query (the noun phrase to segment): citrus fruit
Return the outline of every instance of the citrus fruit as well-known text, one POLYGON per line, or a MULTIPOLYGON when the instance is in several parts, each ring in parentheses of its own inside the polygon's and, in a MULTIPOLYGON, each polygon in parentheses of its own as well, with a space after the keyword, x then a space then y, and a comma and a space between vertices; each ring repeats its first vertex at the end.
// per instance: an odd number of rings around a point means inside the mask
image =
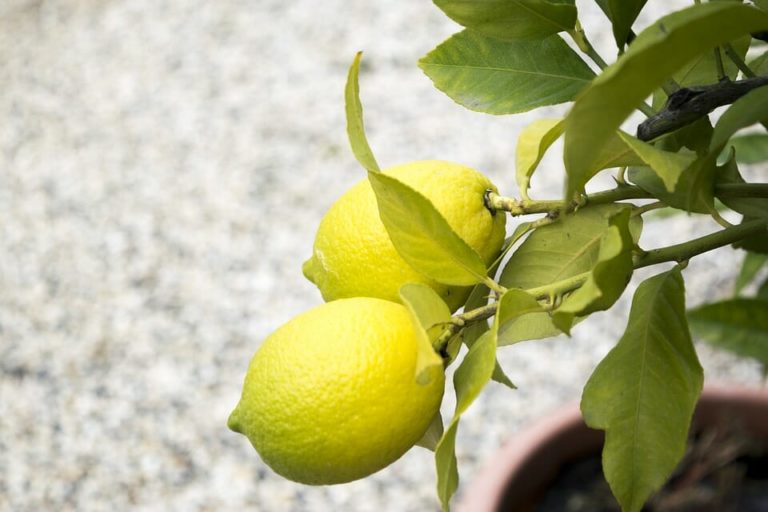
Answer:
POLYGON ((403 305, 374 298, 349 298, 323 304, 294 318, 267 337, 252 359, 246 376, 241 398, 227 422, 230 428, 247 436, 266 464, 285 477, 298 482, 316 485, 342 483, 364 477, 383 468, 398 459, 422 437, 439 408, 444 388, 444 377, 441 365, 429 368, 427 383, 416 383, 417 336, 409 314, 403 305))
MULTIPOLYGON (((376 297, 399 302, 399 289, 404 283, 415 282, 431 286, 446 302, 453 312, 467 299, 469 288, 444 285, 425 276, 414 269, 401 257, 393 245, 380 218, 373 189, 367 179, 356 184, 338 199, 323 217, 316 235, 312 257, 304 263, 303 270, 306 277, 317 285, 325 301, 354 296, 376 297)), ((496 187, 481 173, 469 167, 449 162, 432 160, 413 162, 393 167, 384 171, 419 192, 432 202, 456 233, 478 253, 487 265, 498 255, 505 236, 505 214, 494 214, 485 207, 484 197, 487 190, 497 191, 496 187)))

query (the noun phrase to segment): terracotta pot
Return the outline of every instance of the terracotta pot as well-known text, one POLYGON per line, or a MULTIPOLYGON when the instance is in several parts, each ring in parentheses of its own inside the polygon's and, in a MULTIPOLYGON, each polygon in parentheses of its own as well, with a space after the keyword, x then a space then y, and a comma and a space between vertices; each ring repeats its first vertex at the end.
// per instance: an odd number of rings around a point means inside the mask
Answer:
MULTIPOLYGON (((564 465, 600 451, 603 443, 603 432, 589 429, 583 422, 578 404, 571 404, 515 435, 481 471, 471 484, 456 509, 463 512, 533 512, 541 499, 564 465)), ((733 422, 735 417, 747 433, 768 439, 768 390, 733 386, 706 386, 703 392, 695 413, 692 430, 733 422)))

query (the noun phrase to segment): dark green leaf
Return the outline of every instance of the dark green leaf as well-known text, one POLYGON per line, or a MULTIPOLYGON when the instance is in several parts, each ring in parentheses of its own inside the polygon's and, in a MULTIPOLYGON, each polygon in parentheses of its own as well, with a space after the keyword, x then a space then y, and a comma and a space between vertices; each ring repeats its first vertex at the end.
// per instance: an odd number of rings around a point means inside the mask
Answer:
MULTIPOLYGON (((768 201, 764 198, 721 197, 720 201, 725 205, 733 210, 746 216, 758 218, 761 217, 768 217, 768 201)), ((735 150, 731 149, 726 162, 717 168, 717 180, 718 184, 740 184, 745 182, 738 170, 738 166, 734 157, 735 150)))
POLYGON ((650 168, 631 168, 629 172, 629 180, 672 207, 696 213, 709 213, 714 210, 714 179, 717 172, 716 153, 708 153, 697 157, 687 168, 682 171, 677 180, 674 192, 668 192, 664 183, 650 168))
POLYGON ((493 114, 507 114, 527 111, 538 107, 571 101, 581 89, 589 83, 594 74, 579 56, 557 35, 540 40, 505 42, 490 38, 468 30, 464 30, 448 39, 419 61, 419 65, 439 89, 458 103, 472 110, 493 114))
MULTIPOLYGON (((698 86, 714 84, 719 81, 718 70, 714 50, 702 53, 686 64, 679 70, 673 74, 672 79, 682 87, 698 86)), ((733 80, 737 78, 739 70, 735 63, 721 51, 721 60, 726 76, 733 80)), ((752 38, 747 35, 730 42, 735 51, 743 60, 752 38)), ((654 92, 653 105, 657 109, 662 107, 666 101, 667 96, 661 89, 654 92)))
POLYGON ((731 138, 728 144, 734 148, 736 161, 743 164, 754 164, 768 160, 768 134, 749 134, 738 136, 731 138))
POLYGON ((369 172, 368 176, 376 196, 380 216, 394 246, 405 261, 418 271, 444 284, 467 286, 482 282, 486 275, 487 270, 480 256, 462 239, 453 230, 448 223, 429 200, 421 194, 395 178, 382 173, 369 172))
POLYGON ((755 277, 758 273, 768 261, 768 255, 750 252, 746 252, 740 271, 735 284, 735 294, 739 294, 755 277))
POLYGON ((403 303, 410 312, 416 328, 418 344, 418 350, 416 368, 416 381, 421 384, 428 384, 433 373, 433 368, 438 368, 442 371, 442 359, 434 350, 433 343, 442 331, 442 326, 450 322, 451 316, 449 308, 437 293, 431 287, 418 283, 407 283, 400 288, 400 297, 403 303))
POLYGON ((566 119, 564 157, 567 173, 566 197, 570 198, 576 192, 583 192, 595 159, 609 139, 637 106, 675 72, 692 59, 703 52, 747 33, 768 28, 768 14, 749 6, 730 2, 714 2, 694 6, 663 17, 639 35, 621 57, 611 65, 585 89, 576 101, 566 119))
POLYGON ((762 300, 767 301, 768 301, 768 279, 766 279, 761 285, 758 290, 756 297, 762 300))
POLYGON ((711 151, 719 153, 725 146, 731 136, 741 129, 759 122, 768 117, 768 86, 764 86, 751 91, 737 100, 724 112, 715 125, 710 147, 711 151))
POLYGON ((749 68, 758 76, 768 74, 768 51, 766 51, 757 57, 749 61, 748 64, 749 68))
POLYGON ((684 284, 678 267, 649 279, 639 286, 634 296, 626 331, 618 343, 598 366, 585 386, 581 406, 585 421, 590 427, 606 430, 606 438, 603 453, 603 470, 613 492, 625 512, 638 512, 650 494, 662 486, 685 452, 687 434, 693 411, 702 387, 703 373, 691 341, 685 315, 684 284))
POLYGON ((456 22, 485 36, 506 41, 514 41, 520 39, 540 39, 559 32, 573 29, 576 21, 577 12, 572 0, 565 2, 552 2, 544 0, 434 0, 434 3, 456 22))
MULTIPOLYGON (((750 236, 732 244, 734 247, 746 250, 747 251, 763 254, 768 254, 768 229, 761 233, 750 236)), ((744 216, 741 223, 742 224, 756 220, 754 217, 744 216)))
POLYGON ((367 170, 373 172, 379 172, 380 169, 370 148, 365 133, 363 118, 363 111, 359 96, 359 69, 362 56, 362 52, 358 52, 350 68, 345 89, 345 106, 347 126, 347 132, 353 153, 360 164, 367 170))
POLYGON ((689 312, 688 317, 692 331, 694 335, 715 346, 729 351, 741 356, 754 358, 763 364, 768 364, 768 302, 760 299, 737 298, 702 306, 689 312))
POLYGON ((530 180, 533 174, 548 148, 561 136, 564 127, 562 119, 540 119, 527 126, 519 135, 516 148, 516 177, 521 196, 526 200, 528 196, 528 189, 530 185, 530 180))
POLYGON ((584 284, 568 296, 553 314, 553 323, 565 333, 569 333, 576 317, 585 315, 610 308, 622 294, 633 272, 632 250, 634 244, 629 227, 631 210, 624 209, 609 219, 610 226, 604 233, 601 239, 597 261, 584 284))
POLYGON ((614 38, 616 42, 617 46, 620 50, 627 44, 632 25, 645 4, 647 0, 597 0, 598 4, 606 15, 612 22, 614 38))

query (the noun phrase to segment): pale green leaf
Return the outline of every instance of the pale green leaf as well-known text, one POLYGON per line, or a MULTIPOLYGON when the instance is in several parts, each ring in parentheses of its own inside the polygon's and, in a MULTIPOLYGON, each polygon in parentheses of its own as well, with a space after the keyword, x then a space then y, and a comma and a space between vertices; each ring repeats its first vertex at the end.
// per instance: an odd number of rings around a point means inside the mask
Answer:
POLYGON ((510 319, 505 323, 498 340, 498 346, 504 346, 511 345, 522 341, 535 340, 548 338, 560 335, 562 331, 554 325, 550 313, 545 311, 537 312, 532 311, 522 316, 510 319))
POLYGON ((454 385, 456 392, 457 402, 454 419, 464 413, 491 379, 496 364, 496 338, 492 329, 483 334, 470 348, 454 374, 454 385))
POLYGON ((534 297, 522 290, 513 288, 508 290, 502 296, 499 302, 494 322, 493 329, 497 338, 497 343, 510 344, 502 342, 508 337, 513 337, 516 330, 516 321, 534 314, 546 314, 542 307, 534 297))
POLYGON ((632 25, 645 4, 647 0, 597 0, 597 2, 607 17, 612 21, 613 33, 617 46, 621 50, 627 44, 632 25))
POLYGON ((440 411, 437 411, 434 416, 427 430, 422 437, 416 444, 431 451, 435 451, 439 442, 443 435, 444 431, 443 423, 440 411))
POLYGON ((741 266, 740 271, 735 283, 735 294, 740 294, 744 287, 750 284, 757 274, 768 262, 768 255, 764 254, 750 252, 746 252, 741 266))
POLYGON ((458 485, 458 474, 455 453, 455 440, 460 418, 490 380, 493 374, 496 364, 496 339, 491 329, 484 333, 469 349, 462 362, 454 374, 454 384, 457 400, 455 412, 449 425, 438 443, 435 451, 438 493, 443 510, 448 510, 450 500, 458 485))
POLYGON ((692 152, 684 150, 677 152, 670 152, 662 150, 648 143, 642 141, 625 133, 620 132, 620 135, 624 142, 643 160, 644 164, 650 167, 663 182, 667 191, 673 192, 679 178, 683 171, 691 165, 696 158, 696 154, 692 152))
POLYGON ((538 107, 571 101, 591 80, 594 74, 582 59, 557 35, 540 40, 524 40, 512 42, 499 41, 468 30, 464 30, 448 39, 420 60, 419 65, 439 89, 458 103, 472 110, 493 114, 509 114, 527 111, 538 107))
POLYGON ((548 148, 561 136, 564 127, 562 119, 539 119, 525 127, 519 135, 516 148, 516 174, 517 182, 522 197, 527 198, 531 178, 548 148))
POLYGON ((406 262, 418 271, 440 282, 451 285, 467 286, 482 282, 487 272, 485 265, 477 252, 458 236, 445 219, 428 199, 418 192, 395 178, 382 173, 368 172, 369 180, 376 196, 380 217, 394 246, 406 262))
POLYGON ((610 308, 620 297, 629 281, 633 271, 632 251, 634 243, 629 228, 630 210, 626 209, 619 212, 609 220, 610 227, 603 234, 600 244, 597 261, 585 282, 565 299, 553 314, 553 323, 565 333, 569 333, 576 317, 585 315, 610 308))
POLYGON ((700 338, 714 346, 727 350, 741 356, 755 359, 763 364, 768 364, 768 301, 760 299, 736 298, 730 300, 704 305, 689 312, 688 317, 692 331, 696 337, 700 338))
POLYGON ((418 283, 409 283, 402 286, 399 293, 402 302, 406 307, 411 315, 417 335, 418 347, 415 375, 417 383, 424 385, 428 384, 434 374, 434 368, 438 368, 442 371, 443 360, 433 348, 433 343, 442 331, 442 326, 450 322, 451 316, 450 310, 441 298, 431 287, 418 283))
POLYGON ((435 456, 437 483, 437 493, 441 503, 441 507, 444 512, 448 512, 450 505, 450 501, 458 486, 459 478, 455 453, 455 447, 456 435, 458 427, 458 419, 454 419, 446 430, 437 445, 435 451, 435 456))
MULTIPOLYGON (((490 296, 490 289, 484 284, 477 284, 472 290, 464 306, 464 311, 470 311, 486 305, 490 296)), ((488 321, 478 321, 464 328, 463 334, 465 343, 470 346, 485 332, 489 329, 488 321)))
POLYGON ((579 95, 566 119, 564 157, 567 174, 566 198, 570 198, 576 192, 583 192, 595 159, 612 135, 636 107, 676 71, 696 56, 716 46, 751 32, 768 28, 768 14, 750 6, 728 2, 713 2, 693 6, 662 18, 641 33, 619 59, 607 68, 579 95))
POLYGON ((701 391, 703 376, 689 333, 685 315, 684 286, 680 270, 676 268, 649 279, 639 285, 633 299, 628 324, 623 337, 598 366, 585 386, 581 406, 585 421, 590 427, 605 430, 606 438, 603 453, 603 472, 624 512, 639 512, 648 496, 663 485, 685 452, 687 434, 694 408, 701 391))
POLYGON ((590 168, 585 173, 586 180, 590 179, 600 171, 606 169, 631 166, 636 165, 644 165, 643 161, 629 145, 620 137, 621 132, 620 130, 608 139, 608 140, 592 163, 590 168))
MULTIPOLYGON (((501 274, 500 282, 504 287, 526 289, 544 286, 591 270, 598 257, 602 237, 610 226, 609 219, 616 213, 629 206, 621 204, 587 206, 575 212, 563 215, 557 222, 535 229, 511 256, 501 274)), ((634 241, 638 239, 641 222, 640 217, 633 217, 631 226, 634 241)))
POLYGON ((456 22, 485 36, 508 41, 520 39, 540 39, 552 34, 573 29, 576 21, 577 12, 572 0, 564 2, 553 2, 545 0, 434 0, 434 3, 456 22))
POLYGON ((367 170, 373 172, 379 172, 380 169, 377 163, 366 138, 363 119, 363 109, 359 97, 359 69, 362 56, 362 52, 358 52, 350 68, 345 88, 345 105, 347 128, 347 132, 353 153, 360 164, 367 170))

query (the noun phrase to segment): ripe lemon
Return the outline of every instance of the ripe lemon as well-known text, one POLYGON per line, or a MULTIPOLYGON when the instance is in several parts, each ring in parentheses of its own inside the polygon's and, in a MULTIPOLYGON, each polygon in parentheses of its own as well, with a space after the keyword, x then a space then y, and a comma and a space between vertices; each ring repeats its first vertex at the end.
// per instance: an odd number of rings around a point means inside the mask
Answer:
POLYGON ((245 381, 241 399, 229 418, 228 425, 232 430, 245 434, 262 458, 274 471, 294 481, 315 485, 342 483, 364 477, 383 468, 398 459, 422 437, 439 408, 444 388, 444 377, 441 365, 431 368, 428 383, 421 385, 415 381, 417 349, 416 333, 407 309, 400 304, 373 298, 350 298, 327 303, 301 314, 282 326, 265 340, 251 361, 245 381))
MULTIPOLYGON (((374 193, 367 179, 355 185, 336 201, 322 219, 314 243, 313 256, 304 263, 303 270, 306 277, 317 285, 325 301, 354 296, 376 297, 399 302, 399 288, 409 282, 422 283, 432 287, 446 302, 453 312, 466 301, 469 288, 441 284, 417 272, 404 261, 391 242, 379 215, 374 193)), ((486 264, 490 264, 498 254, 505 236, 505 215, 501 213, 494 215, 485 207, 484 198, 486 190, 497 191, 496 187, 483 175, 474 169, 454 163, 442 161, 418 161, 393 167, 384 171, 419 192, 430 200, 458 235, 479 253, 486 264)))

